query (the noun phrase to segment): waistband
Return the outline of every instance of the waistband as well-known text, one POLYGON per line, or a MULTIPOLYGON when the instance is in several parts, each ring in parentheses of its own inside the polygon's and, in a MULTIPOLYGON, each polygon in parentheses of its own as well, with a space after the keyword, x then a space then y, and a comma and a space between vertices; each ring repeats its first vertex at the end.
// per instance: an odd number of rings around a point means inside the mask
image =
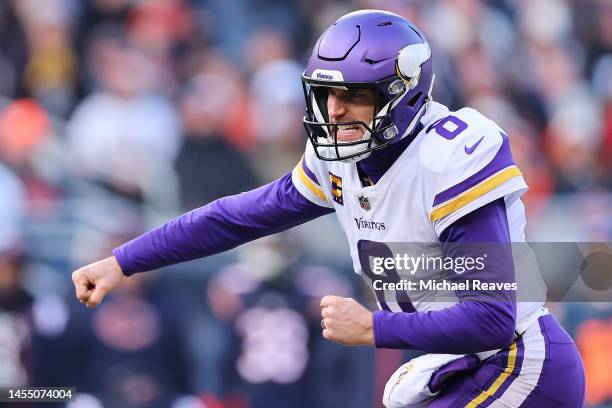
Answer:
MULTIPOLYGON (((532 312, 527 315, 520 320, 516 325, 515 330, 514 340, 515 340, 524 334, 533 324, 537 324, 539 318, 549 314, 548 309, 542 306, 540 306, 532 312)), ((498 349, 477 353, 476 354, 480 359, 482 361, 489 357, 490 357, 505 349, 498 349)))

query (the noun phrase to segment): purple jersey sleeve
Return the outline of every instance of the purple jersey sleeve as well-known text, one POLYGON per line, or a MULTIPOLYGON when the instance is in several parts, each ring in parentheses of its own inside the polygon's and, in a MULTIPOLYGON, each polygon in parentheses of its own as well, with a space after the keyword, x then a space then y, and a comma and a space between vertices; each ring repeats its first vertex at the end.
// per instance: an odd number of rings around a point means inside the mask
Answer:
MULTIPOLYGON (((376 346, 383 348, 414 349, 428 352, 466 354, 508 347, 514 336, 516 313, 516 305, 514 293, 509 291, 490 293, 480 293, 476 299, 469 297, 473 294, 457 292, 460 302, 448 308, 434 311, 407 313, 395 313, 384 311, 374 312, 374 333, 376 346)), ((495 281, 514 282, 514 269, 504 199, 501 198, 478 209, 456 221, 442 233, 440 239, 446 249, 445 256, 471 256, 465 252, 470 243, 501 243, 494 246, 495 255, 489 256, 486 265, 486 274, 495 281)))
POLYGON ((126 276, 222 252, 261 237, 285 230, 334 211, 332 209, 322 207, 312 203, 302 196, 293 184, 290 173, 275 181, 252 191, 219 199, 203 207, 193 210, 118 247, 112 251, 126 276))

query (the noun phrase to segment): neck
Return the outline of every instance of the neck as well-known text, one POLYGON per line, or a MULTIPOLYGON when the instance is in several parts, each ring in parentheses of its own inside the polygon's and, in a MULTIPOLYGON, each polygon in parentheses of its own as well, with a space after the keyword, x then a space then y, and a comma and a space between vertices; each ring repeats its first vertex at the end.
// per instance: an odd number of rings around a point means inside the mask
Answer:
POLYGON ((377 183, 378 181, 393 164, 405 150, 412 141, 416 135, 420 132, 422 126, 420 122, 410 135, 408 135, 401 140, 377 151, 372 152, 369 157, 358 162, 357 165, 360 171, 366 174, 373 183, 377 183))

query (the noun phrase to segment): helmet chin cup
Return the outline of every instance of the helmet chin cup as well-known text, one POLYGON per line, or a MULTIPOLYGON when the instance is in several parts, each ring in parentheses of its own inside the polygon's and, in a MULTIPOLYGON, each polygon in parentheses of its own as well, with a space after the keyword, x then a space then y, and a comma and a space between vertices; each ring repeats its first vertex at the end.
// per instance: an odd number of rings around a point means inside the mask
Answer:
MULTIPOLYGON (((372 152, 361 146, 344 146, 340 144, 337 148, 341 158, 337 160, 346 163, 351 163, 359 161, 364 159, 368 157, 372 152)), ((328 155, 335 155, 335 148, 325 148, 333 151, 324 152, 328 155)))

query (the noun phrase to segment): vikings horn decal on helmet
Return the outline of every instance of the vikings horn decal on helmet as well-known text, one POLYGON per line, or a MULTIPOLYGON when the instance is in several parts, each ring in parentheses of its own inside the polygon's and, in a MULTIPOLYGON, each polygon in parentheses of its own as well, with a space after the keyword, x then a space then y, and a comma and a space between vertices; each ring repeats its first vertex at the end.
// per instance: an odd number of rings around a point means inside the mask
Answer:
POLYGON ((434 78, 430 48, 424 37, 412 23, 397 14, 375 10, 362 10, 345 15, 332 24, 318 39, 306 69, 302 75, 302 81, 306 102, 306 113, 303 123, 319 160, 353 162, 365 158, 372 152, 402 139, 414 129, 431 97, 434 78), (327 111, 327 87, 335 87, 343 89, 371 89, 375 91, 375 112, 369 124, 359 121, 331 123, 327 111), (336 134, 337 125, 361 125, 366 130, 360 140, 348 142, 338 142, 336 134))

